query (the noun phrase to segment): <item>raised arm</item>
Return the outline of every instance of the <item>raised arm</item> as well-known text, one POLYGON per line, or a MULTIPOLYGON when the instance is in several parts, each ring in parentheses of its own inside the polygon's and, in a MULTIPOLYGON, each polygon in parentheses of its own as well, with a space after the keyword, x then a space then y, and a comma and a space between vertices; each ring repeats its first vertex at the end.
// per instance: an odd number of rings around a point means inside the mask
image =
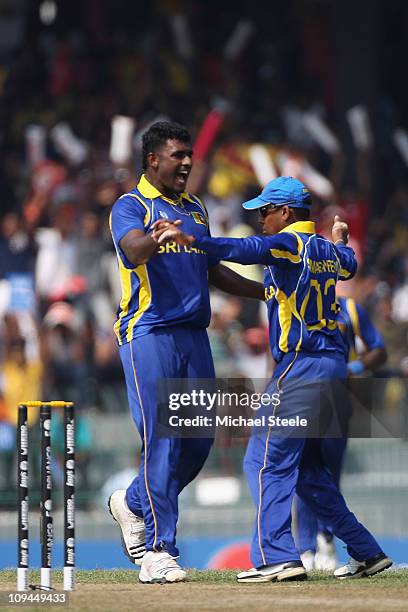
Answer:
POLYGON ((357 268, 357 263, 353 249, 347 246, 349 235, 349 230, 348 225, 340 219, 340 218, 337 214, 334 218, 334 223, 332 229, 332 238, 338 259, 339 259, 340 265, 339 280, 349 280, 355 275, 357 268))
POLYGON ((350 280, 355 274, 357 270, 357 263, 353 249, 345 245, 338 244, 334 247, 336 252, 338 259, 340 263, 340 269, 338 277, 339 280, 350 280))

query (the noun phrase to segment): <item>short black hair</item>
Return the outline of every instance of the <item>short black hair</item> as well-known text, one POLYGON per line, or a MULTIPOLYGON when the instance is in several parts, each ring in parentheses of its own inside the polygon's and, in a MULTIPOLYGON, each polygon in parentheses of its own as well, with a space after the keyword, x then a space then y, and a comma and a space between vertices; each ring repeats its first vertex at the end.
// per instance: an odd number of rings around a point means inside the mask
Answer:
POLYGON ((308 208, 292 208, 290 209, 293 213, 294 217, 297 221, 308 221, 310 218, 310 209, 308 208))
POLYGON ((182 125, 174 122, 162 121, 154 123, 143 135, 142 140, 142 164, 143 170, 147 170, 147 157, 149 153, 154 152, 161 146, 165 145, 168 140, 178 140, 186 143, 191 142, 191 136, 188 130, 182 125))

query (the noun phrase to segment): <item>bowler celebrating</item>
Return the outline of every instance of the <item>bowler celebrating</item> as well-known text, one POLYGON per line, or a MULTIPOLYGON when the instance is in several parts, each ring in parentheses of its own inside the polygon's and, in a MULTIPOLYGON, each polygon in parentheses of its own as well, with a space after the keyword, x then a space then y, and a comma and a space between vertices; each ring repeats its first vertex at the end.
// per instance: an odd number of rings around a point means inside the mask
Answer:
POLYGON ((219 258, 210 256, 201 249, 172 244, 159 245, 152 237, 152 225, 159 220, 182 221, 187 230, 198 236, 209 235, 207 212, 200 200, 186 191, 187 180, 192 166, 192 148, 190 135, 184 127, 170 122, 158 122, 143 135, 143 166, 145 171, 135 189, 119 198, 113 207, 110 220, 112 235, 118 257, 122 296, 114 329, 124 370, 131 412, 142 440, 140 473, 125 491, 114 491, 109 502, 110 511, 120 527, 126 553, 133 562, 142 565, 138 580, 144 583, 184 581, 186 574, 176 561, 179 554, 175 540, 178 515, 178 494, 201 470, 212 444, 212 439, 160 438, 156 437, 157 417, 157 382, 165 378, 214 378, 214 369, 206 329, 210 320, 208 281, 219 288, 236 295, 262 299, 262 285, 245 279, 217 263, 219 258))

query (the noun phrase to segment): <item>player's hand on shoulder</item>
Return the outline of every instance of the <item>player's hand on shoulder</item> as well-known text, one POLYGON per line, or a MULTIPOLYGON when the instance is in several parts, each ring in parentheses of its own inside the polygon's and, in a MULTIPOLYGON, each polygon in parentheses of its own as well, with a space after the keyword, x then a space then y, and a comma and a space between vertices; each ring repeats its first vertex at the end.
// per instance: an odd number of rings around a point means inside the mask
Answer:
POLYGON ((340 219, 339 215, 335 215, 334 219, 334 223, 332 229, 332 239, 334 243, 341 242, 344 244, 348 244, 349 234, 349 229, 347 223, 346 223, 340 219))

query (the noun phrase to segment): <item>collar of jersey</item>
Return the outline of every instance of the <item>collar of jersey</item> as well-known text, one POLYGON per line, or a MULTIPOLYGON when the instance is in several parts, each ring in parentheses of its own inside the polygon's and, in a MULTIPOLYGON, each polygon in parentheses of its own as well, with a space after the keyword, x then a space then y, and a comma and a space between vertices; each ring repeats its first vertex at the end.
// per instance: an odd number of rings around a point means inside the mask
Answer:
POLYGON ((309 234, 315 234, 315 223, 311 221, 299 221, 294 223, 293 223, 282 229, 279 233, 294 231, 297 232, 309 234))
POLYGON ((147 198, 152 199, 160 198, 173 205, 176 205, 180 203, 182 199, 187 197, 187 194, 185 192, 181 193, 177 200, 173 200, 165 196, 156 188, 150 183, 144 174, 143 174, 137 186, 137 188, 143 196, 147 198))

